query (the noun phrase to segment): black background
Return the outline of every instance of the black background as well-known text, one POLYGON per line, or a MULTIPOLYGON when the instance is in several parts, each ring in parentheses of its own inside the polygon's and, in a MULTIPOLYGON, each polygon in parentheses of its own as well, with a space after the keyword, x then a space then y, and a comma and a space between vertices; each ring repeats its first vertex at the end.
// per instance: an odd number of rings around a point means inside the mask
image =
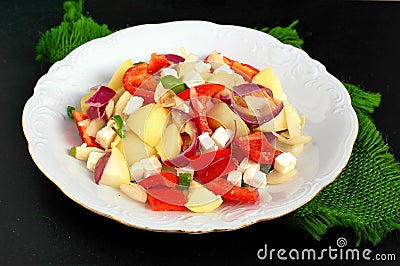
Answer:
MULTIPOLYGON (((36 62, 34 49, 40 33, 60 23, 63 15, 62 0, 22 1, 0 1, 0 84, 2 115, 1 121, 0 216, 0 265, 113 265, 117 264, 136 265, 165 265, 196 264, 243 265, 292 264, 300 262, 272 260, 258 260, 256 252, 266 244, 270 248, 281 249, 307 248, 321 250, 330 246, 335 247, 337 238, 344 237, 348 240, 347 248, 354 248, 355 236, 351 228, 332 228, 319 242, 305 232, 282 225, 280 219, 260 223, 235 231, 195 235, 172 233, 157 233, 131 228, 91 212, 69 199, 50 181, 37 168, 29 155, 21 124, 23 106, 32 93, 37 80, 47 72, 49 65, 36 62)), ((305 42, 304 49, 313 58, 324 64, 329 72, 339 79, 362 85, 369 90, 382 93, 382 103, 373 116, 378 128, 383 134, 396 158, 400 157, 399 127, 400 69, 400 3, 388 2, 363 2, 312 3, 299 1, 295 4, 260 1, 199 1, 192 3, 188 1, 124 1, 101 1, 87 0, 83 11, 100 23, 105 23, 113 30, 141 24, 190 19, 206 20, 222 24, 232 24, 251 27, 264 26, 289 25, 295 18, 300 20, 297 29, 305 42)), ((370 248, 374 253, 394 253, 400 262, 399 231, 393 231, 376 247, 366 244, 361 245, 359 249, 370 248)), ((337 261, 324 260, 328 264, 364 265, 364 261, 337 261)), ((387 264, 375 261, 377 265, 387 264)))

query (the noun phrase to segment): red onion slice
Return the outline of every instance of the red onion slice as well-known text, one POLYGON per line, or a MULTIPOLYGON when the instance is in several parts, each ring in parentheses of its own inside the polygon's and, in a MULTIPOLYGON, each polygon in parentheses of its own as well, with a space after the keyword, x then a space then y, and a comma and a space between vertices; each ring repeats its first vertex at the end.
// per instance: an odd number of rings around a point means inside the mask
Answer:
POLYGON ((86 112, 88 116, 89 119, 92 120, 96 119, 103 118, 105 114, 105 110, 107 105, 106 104, 99 107, 93 106, 91 106, 89 107, 86 112))
POLYGON ((265 91, 269 96, 273 97, 273 93, 270 89, 258 84, 254 83, 244 83, 235 86, 234 85, 232 89, 235 94, 242 97, 243 96, 251 94, 257 92, 261 91, 265 91))
POLYGON ((111 153, 106 153, 98 160, 94 169, 94 180, 96 184, 100 184, 99 183, 103 174, 105 168, 108 162, 111 155, 111 153))
POLYGON ((178 55, 174 54, 165 54, 166 57, 169 62, 176 64, 182 62, 186 61, 184 60, 186 59, 178 55))
POLYGON ((99 107, 104 105, 108 103, 110 99, 111 99, 115 96, 116 92, 110 88, 105 86, 101 86, 103 85, 99 86, 95 93, 89 98, 84 103, 90 106, 99 107))
POLYGON ((244 112, 244 107, 237 105, 230 94, 226 95, 222 96, 221 95, 220 100, 227 104, 230 108, 233 111, 243 120, 250 129, 255 128, 259 126, 264 123, 269 121, 275 117, 282 111, 283 107, 284 106, 282 101, 278 104, 276 106, 272 111, 262 115, 258 116, 251 115, 247 112, 244 112))

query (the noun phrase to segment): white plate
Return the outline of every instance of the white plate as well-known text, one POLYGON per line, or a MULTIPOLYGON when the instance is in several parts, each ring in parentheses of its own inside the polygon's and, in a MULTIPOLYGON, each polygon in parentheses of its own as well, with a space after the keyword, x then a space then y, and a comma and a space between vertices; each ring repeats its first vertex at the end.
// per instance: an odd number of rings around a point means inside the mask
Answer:
POLYGON ((33 95, 27 102, 23 111, 22 124, 32 158, 43 173, 59 187, 66 195, 79 204, 99 214, 116 220, 130 226, 157 231, 178 231, 194 233, 237 229, 261 221, 276 218, 291 212, 308 202, 322 189, 338 176, 348 161, 358 130, 358 122, 347 91, 339 81, 327 72, 324 66, 311 58, 303 51, 282 43, 267 34, 254 30, 237 26, 221 25, 200 21, 180 21, 160 24, 142 25, 125 29, 103 38, 91 41, 74 50, 64 59, 54 64, 38 82, 33 95), (227 56, 260 68, 271 67, 280 79, 289 100, 301 115, 305 115, 307 119, 305 134, 313 137, 312 143, 308 144, 298 160, 298 175, 293 181, 280 185, 269 186, 261 192, 260 202, 256 204, 225 204, 213 213, 197 214, 190 212, 154 212, 146 205, 132 201, 113 188, 95 184, 92 178, 92 173, 87 170, 84 163, 75 159, 68 155, 69 148, 74 145, 79 145, 80 141, 74 124, 66 115, 66 106, 79 106, 79 99, 91 87, 98 84, 107 84, 113 73, 124 60, 131 58, 135 61, 148 61, 152 52, 161 53, 182 46, 188 51, 204 57, 215 49, 227 56))

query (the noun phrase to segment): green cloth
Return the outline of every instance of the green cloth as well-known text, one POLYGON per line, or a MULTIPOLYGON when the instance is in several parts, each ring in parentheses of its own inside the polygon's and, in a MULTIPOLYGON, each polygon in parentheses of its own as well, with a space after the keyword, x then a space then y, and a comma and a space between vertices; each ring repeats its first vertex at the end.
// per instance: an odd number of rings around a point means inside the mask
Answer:
MULTIPOLYGON (((389 232, 400 228, 400 164, 389 152, 389 148, 376 128, 371 118, 375 108, 379 106, 381 98, 380 94, 368 92, 358 86, 343 82, 351 97, 353 106, 357 114, 359 123, 359 134, 354 146, 352 154, 346 167, 336 180, 324 189, 311 201, 297 210, 281 219, 286 223, 303 229, 309 232, 314 238, 319 240, 330 227, 352 227, 357 235, 357 245, 364 241, 377 245, 385 236, 389 232)), ((105 36, 113 32, 105 25, 99 25, 89 17, 82 15, 83 0, 64 2, 64 8, 66 13, 60 25, 47 31, 41 35, 36 48, 37 60, 52 63, 63 58, 76 47, 92 39, 105 36)), ((289 44, 301 49, 303 42, 294 27, 299 21, 295 21, 287 27, 262 28, 258 30, 268 33, 284 43, 289 44)))

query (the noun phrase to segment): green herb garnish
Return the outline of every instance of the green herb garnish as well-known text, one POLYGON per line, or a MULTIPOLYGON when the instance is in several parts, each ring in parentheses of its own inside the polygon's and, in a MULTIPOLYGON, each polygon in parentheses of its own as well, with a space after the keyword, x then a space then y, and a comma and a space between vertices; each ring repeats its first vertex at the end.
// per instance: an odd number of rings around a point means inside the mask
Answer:
POLYGON ((75 107, 69 106, 67 106, 67 114, 69 118, 74 119, 72 112, 74 109, 75 111, 75 107))
POLYGON ((178 176, 179 183, 179 187, 183 189, 187 189, 190 185, 191 184, 192 176, 190 173, 179 173, 178 176))
POLYGON ((117 127, 116 131, 118 135, 122 138, 126 137, 125 136, 125 133, 124 124, 122 119, 120 115, 116 115, 111 118, 115 121, 115 122, 117 126, 117 127))
POLYGON ((166 75, 160 79, 160 81, 165 89, 169 89, 173 91, 176 95, 177 94, 185 90, 186 88, 185 84, 183 81, 183 77, 179 78, 177 78, 174 76, 170 75, 166 75))

